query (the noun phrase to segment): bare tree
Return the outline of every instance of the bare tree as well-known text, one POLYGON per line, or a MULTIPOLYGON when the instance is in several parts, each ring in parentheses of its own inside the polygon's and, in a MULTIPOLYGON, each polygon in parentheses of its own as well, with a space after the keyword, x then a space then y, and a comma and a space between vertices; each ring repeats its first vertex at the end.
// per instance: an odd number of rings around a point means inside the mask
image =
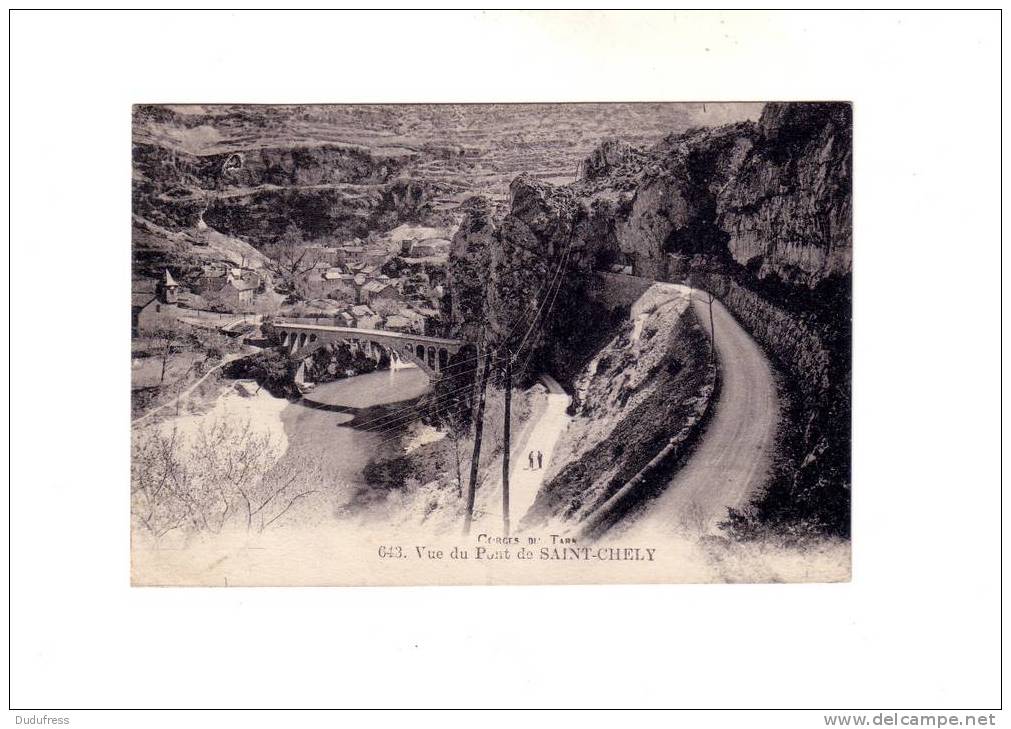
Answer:
POLYGON ((456 489, 458 497, 463 498, 463 464, 468 457, 467 448, 469 440, 469 422, 454 410, 446 418, 446 423, 448 430, 448 436, 453 444, 457 485, 456 489))
POLYGON ((244 514, 246 527, 261 532, 277 522, 294 508, 296 504, 320 492, 317 486, 321 483, 322 471, 318 464, 303 457, 292 459, 285 459, 269 471, 260 479, 250 484, 238 489, 245 509, 244 514))
POLYGON ((131 496, 133 517, 145 530, 157 539, 174 530, 200 522, 194 507, 178 489, 182 465, 178 459, 179 434, 174 428, 168 435, 157 431, 134 442, 131 463, 131 496))
POLYGON ((282 282, 294 290, 297 281, 304 274, 314 269, 321 259, 321 251, 317 248, 308 246, 301 230, 296 223, 290 222, 282 236, 276 241, 264 247, 264 253, 274 262, 274 266, 282 282))
POLYGON ((163 386, 167 370, 167 366, 172 353, 183 337, 183 333, 182 329, 178 323, 174 321, 169 322, 167 321, 157 328, 153 333, 152 337, 157 342, 161 366, 160 373, 159 386, 163 386))
POLYGON ((301 459, 278 460, 282 453, 268 433, 256 433, 249 422, 242 425, 220 420, 198 430, 188 439, 174 429, 168 434, 155 427, 138 435, 134 439, 132 465, 132 512, 136 525, 157 539, 174 530, 218 533, 230 523, 260 532, 276 523, 299 503, 318 492, 321 475, 318 466, 301 459))

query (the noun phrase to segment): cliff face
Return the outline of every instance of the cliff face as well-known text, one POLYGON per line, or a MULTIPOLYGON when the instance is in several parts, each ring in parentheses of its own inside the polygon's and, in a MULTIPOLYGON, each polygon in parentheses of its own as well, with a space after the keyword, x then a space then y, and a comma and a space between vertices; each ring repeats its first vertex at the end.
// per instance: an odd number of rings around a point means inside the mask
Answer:
MULTIPOLYGON (((689 310, 689 298, 659 284, 623 292, 625 301, 613 302, 620 322, 614 336, 574 375, 572 419, 556 446, 552 469, 523 525, 532 527, 555 517, 580 523, 595 512, 679 435, 679 445, 696 436, 715 386, 715 373, 707 366, 708 342, 694 315, 689 310)), ((671 458, 656 466, 651 484, 663 483, 679 460, 671 450, 671 458)), ((640 498, 656 493, 645 485, 636 496, 640 498)), ((615 517, 624 512, 615 505, 615 517)))
POLYGON ((729 236, 727 244, 732 257, 741 264, 756 262, 759 277, 775 272, 781 278, 813 286, 828 276, 845 274, 850 271, 852 254, 851 221, 852 108, 846 104, 768 104, 759 123, 760 135, 754 148, 741 162, 730 183, 717 198, 717 224, 729 236))
POLYGON ((739 264, 751 267, 761 277, 773 274, 782 279, 812 287, 824 278, 849 273, 851 262, 851 106, 844 104, 767 104, 758 124, 744 123, 672 136, 650 150, 635 151, 611 144, 600 149, 582 166, 583 178, 572 187, 584 196, 613 196, 624 201, 628 213, 616 215, 617 250, 644 276, 660 278, 671 274, 667 255, 729 257, 739 264))
POLYGON ((783 458, 765 501, 755 511, 765 523, 797 524, 833 534, 848 534, 849 454, 849 362, 851 239, 851 108, 846 104, 767 104, 760 120, 672 135, 648 150, 606 142, 580 166, 581 178, 563 188, 521 176, 512 182, 509 208, 498 220, 488 205, 471 207, 451 254, 450 288, 455 329, 465 337, 483 331, 493 345, 506 345, 530 373, 545 368, 567 381, 612 334, 615 321, 594 303, 592 272, 617 263, 648 279, 678 281, 690 277, 718 295, 788 376, 790 411, 783 458))
POLYGON ((402 222, 415 222, 431 214, 433 204, 441 189, 438 184, 399 176, 411 155, 385 155, 349 145, 306 145, 286 147, 260 147, 200 155, 152 143, 135 143, 133 148, 133 208, 136 215, 168 228, 183 229, 195 227, 200 220, 227 235, 240 236, 257 246, 273 242, 292 221, 311 239, 364 237, 373 230, 392 228, 402 222))
POLYGON ((561 269, 560 299, 565 300, 584 284, 587 272, 615 263, 630 264, 638 275, 659 280, 679 280, 693 269, 726 270, 743 267, 758 281, 769 277, 811 290, 826 280, 848 275, 851 264, 851 108, 845 104, 768 104, 757 124, 748 122, 674 135, 645 151, 614 141, 606 142, 580 166, 582 178, 564 188, 521 176, 512 181, 509 210, 497 221, 487 206, 475 217, 469 212, 452 260, 462 273, 469 270, 465 244, 476 225, 488 246, 481 271, 490 285, 480 306, 471 300, 456 320, 461 325, 487 324, 500 335, 508 331, 507 322, 531 316, 529 295, 561 269))
POLYGON ((487 320, 487 308, 486 298, 491 295, 491 252, 496 243, 496 227, 493 219, 491 203, 482 198, 473 198, 464 203, 467 212, 451 243, 450 257, 447 284, 452 294, 449 298, 450 313, 454 328, 454 334, 469 341, 478 341, 487 320))
POLYGON ((576 244, 599 262, 621 261, 633 264, 637 274, 656 279, 677 278, 668 254, 691 258, 700 256, 749 267, 760 279, 770 275, 812 288, 828 277, 848 274, 851 264, 851 106, 844 104, 767 104, 759 123, 741 123, 713 129, 701 129, 669 137, 654 147, 642 151, 616 141, 605 142, 580 167, 581 179, 562 189, 520 177, 513 183, 509 216, 520 221, 539 237, 548 255, 567 230, 577 236, 576 244))
POLYGON ((454 335, 476 341, 482 338, 492 346, 507 346, 517 357, 523 371, 540 369, 545 352, 559 343, 561 353, 582 350, 585 337, 595 340, 605 332, 597 332, 600 319, 588 291, 594 262, 589 240, 614 239, 610 216, 600 217, 599 206, 580 201, 571 190, 521 176, 512 183, 508 212, 499 219, 488 202, 478 197, 465 204, 465 215, 451 247, 448 277, 454 335))

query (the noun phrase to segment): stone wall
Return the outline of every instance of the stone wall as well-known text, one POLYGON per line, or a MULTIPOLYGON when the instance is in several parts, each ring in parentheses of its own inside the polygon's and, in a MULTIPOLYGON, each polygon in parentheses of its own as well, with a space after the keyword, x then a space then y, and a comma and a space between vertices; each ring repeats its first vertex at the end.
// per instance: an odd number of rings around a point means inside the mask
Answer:
POLYGON ((830 376, 832 356, 818 332, 787 312, 780 309, 725 275, 710 274, 693 276, 696 285, 715 294, 757 341, 778 360, 778 365, 789 372, 806 396, 818 398, 828 392, 831 384, 830 376))

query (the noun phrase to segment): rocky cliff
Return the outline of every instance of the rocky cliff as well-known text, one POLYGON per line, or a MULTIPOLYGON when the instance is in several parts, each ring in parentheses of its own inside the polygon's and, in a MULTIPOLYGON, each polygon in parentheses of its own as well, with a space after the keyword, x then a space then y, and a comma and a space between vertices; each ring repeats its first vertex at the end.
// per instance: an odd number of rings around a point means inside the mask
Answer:
POLYGON ((744 156, 731 181, 717 196, 717 224, 728 236, 728 251, 739 264, 757 264, 759 277, 775 271, 781 278, 812 286, 829 276, 849 273, 852 259, 852 220, 851 175, 852 156, 852 108, 847 104, 768 104, 761 118, 755 147, 744 156))
POLYGON ((389 229, 403 222, 417 222, 428 218, 443 187, 436 183, 399 176, 405 158, 373 153, 365 149, 344 145, 324 145, 258 148, 201 155, 148 143, 134 143, 133 213, 163 227, 189 229, 201 222, 227 235, 239 236, 258 247, 274 241, 293 222, 311 239, 366 237, 371 231, 389 229))
POLYGON ((634 150, 609 143, 592 155, 582 167, 583 176, 572 190, 585 199, 607 198, 615 203, 614 241, 602 241, 643 275, 661 279, 671 275, 669 254, 679 257, 703 255, 732 260, 757 272, 759 278, 770 274, 810 287, 827 277, 849 273, 851 263, 851 107, 846 104, 767 104, 758 123, 741 123, 713 129, 703 128, 670 137, 648 150, 634 150))
POLYGON ((669 137, 650 149, 636 149, 616 141, 607 141, 581 165, 581 179, 561 188, 522 175, 512 182, 509 206, 501 220, 492 222, 489 205, 476 210, 457 242, 455 259, 465 276, 473 262, 462 263, 474 228, 495 245, 488 245, 481 272, 492 282, 483 312, 471 301, 457 320, 463 325, 486 324, 500 336, 509 331, 504 322, 532 315, 528 295, 561 266, 564 270, 561 290, 571 295, 588 271, 618 262, 632 265, 637 275, 660 280, 678 280, 693 268, 724 270, 743 266, 759 280, 769 276, 811 289, 824 280, 847 275, 851 264, 851 155, 850 106, 845 104, 767 104, 759 122, 698 129, 669 137), (532 260, 543 264, 532 268, 519 264, 532 260))
POLYGON ((450 304, 456 333, 511 350, 527 373, 543 368, 568 381, 612 333, 616 322, 594 304, 592 272, 617 264, 631 267, 636 275, 654 280, 709 282, 784 372, 793 427, 784 429, 784 456, 772 491, 778 506, 757 512, 782 523, 802 521, 817 530, 848 534, 849 362, 851 239, 851 107, 844 103, 767 104, 758 123, 747 122, 671 135, 650 148, 638 148, 608 140, 580 166, 580 179, 562 188, 521 175, 511 183, 509 205, 497 216, 489 203, 472 199, 454 242, 450 262, 450 304), (800 492, 807 494, 804 509, 796 509, 800 492), (815 461, 831 467, 802 470, 815 461))

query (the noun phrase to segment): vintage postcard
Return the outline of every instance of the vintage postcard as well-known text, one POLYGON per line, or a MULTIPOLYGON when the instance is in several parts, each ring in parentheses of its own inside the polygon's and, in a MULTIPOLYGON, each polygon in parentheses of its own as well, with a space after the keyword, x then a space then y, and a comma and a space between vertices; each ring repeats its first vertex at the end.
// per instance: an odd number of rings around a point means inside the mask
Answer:
POLYGON ((133 585, 402 585, 844 581, 850 577, 851 187, 852 108, 847 102, 757 102, 366 105, 136 105, 132 111, 132 274, 131 559, 133 585))

